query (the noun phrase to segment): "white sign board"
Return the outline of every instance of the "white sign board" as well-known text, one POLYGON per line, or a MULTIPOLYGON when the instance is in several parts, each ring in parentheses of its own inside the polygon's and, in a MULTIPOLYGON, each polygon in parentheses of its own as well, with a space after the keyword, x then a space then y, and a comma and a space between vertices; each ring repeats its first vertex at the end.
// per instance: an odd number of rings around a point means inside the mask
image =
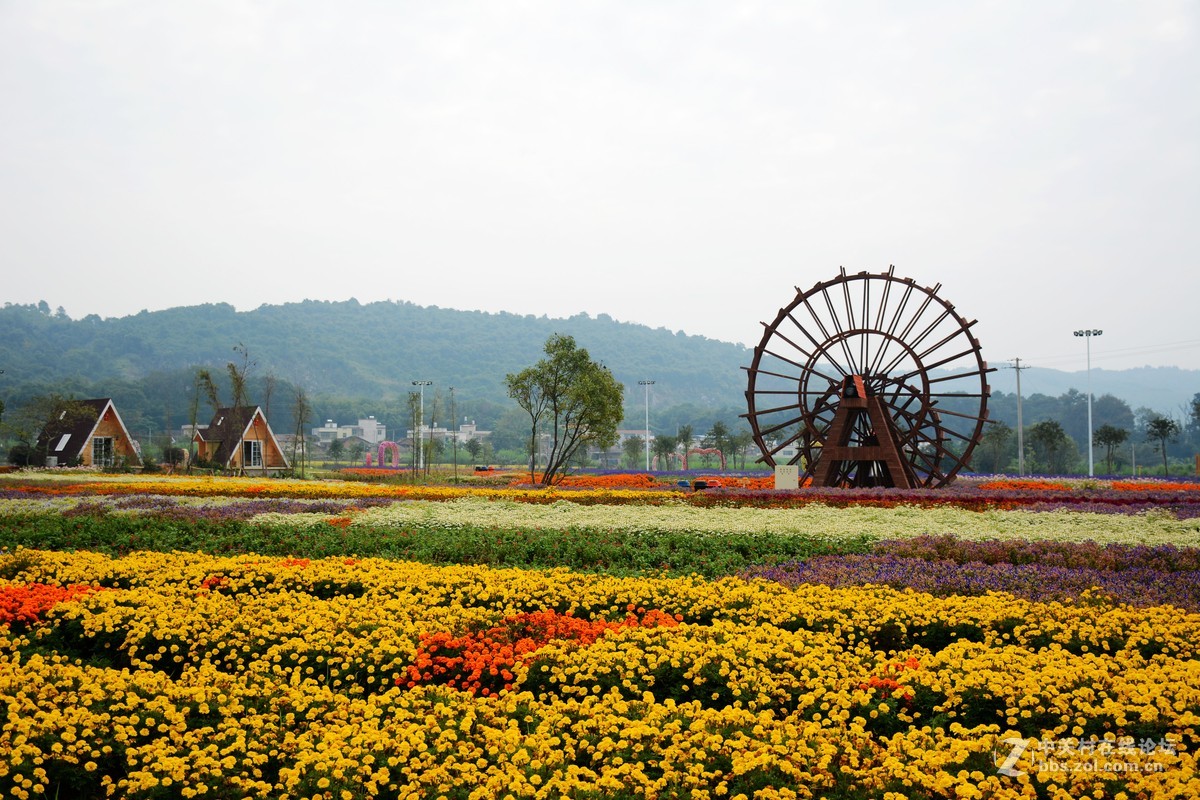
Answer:
POLYGON ((799 481, 799 465, 775 465, 775 490, 794 490, 798 489, 799 481))

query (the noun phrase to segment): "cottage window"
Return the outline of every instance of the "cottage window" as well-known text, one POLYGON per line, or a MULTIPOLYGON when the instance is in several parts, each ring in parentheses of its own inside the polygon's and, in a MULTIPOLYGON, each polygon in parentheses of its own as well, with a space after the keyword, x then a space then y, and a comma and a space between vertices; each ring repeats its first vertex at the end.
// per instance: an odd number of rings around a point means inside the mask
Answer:
POLYGON ((244 467, 249 468, 253 467, 260 468, 263 466, 262 459, 262 441, 254 440, 243 441, 243 463, 244 467))
POLYGON ((114 439, 111 437, 94 437, 92 441, 92 460, 93 466, 106 467, 112 466, 114 462, 114 439))

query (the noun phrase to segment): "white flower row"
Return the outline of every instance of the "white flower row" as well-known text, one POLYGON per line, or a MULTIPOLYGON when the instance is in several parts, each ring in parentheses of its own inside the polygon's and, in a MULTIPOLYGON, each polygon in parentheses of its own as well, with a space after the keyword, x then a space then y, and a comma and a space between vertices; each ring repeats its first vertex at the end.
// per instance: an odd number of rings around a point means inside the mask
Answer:
MULTIPOLYGON (((878 539, 910 538, 915 536, 948 534, 967 539, 1007 539, 1114 542, 1157 545, 1200 546, 1200 519, 1179 520, 1162 511, 1133 515, 1063 511, 1043 512, 1001 510, 978 512, 948 507, 936 508, 899 507, 893 508, 807 506, 797 509, 701 508, 685 504, 654 506, 613 505, 584 505, 568 502, 540 505, 501 500, 466 498, 450 501, 403 501, 354 513, 354 524, 403 528, 455 529, 473 527, 529 529, 694 533, 700 535, 753 534, 767 533, 839 539, 865 535, 878 539)), ((251 519, 260 524, 292 525, 325 521, 326 516, 301 514, 262 514, 251 519)))

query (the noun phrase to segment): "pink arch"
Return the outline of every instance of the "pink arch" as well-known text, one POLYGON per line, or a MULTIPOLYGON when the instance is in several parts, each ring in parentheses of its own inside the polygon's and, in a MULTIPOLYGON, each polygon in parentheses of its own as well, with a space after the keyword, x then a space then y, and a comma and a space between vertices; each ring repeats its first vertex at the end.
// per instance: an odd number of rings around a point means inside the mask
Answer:
POLYGON ((378 450, 378 466, 383 467, 387 466, 386 459, 386 455, 389 451, 392 455, 392 468, 400 468, 400 450, 398 444, 392 441, 385 441, 380 443, 378 450))
POLYGON ((726 470, 726 460, 725 456, 721 450, 714 448, 693 448, 684 452, 682 465, 682 469, 688 470, 688 457, 691 454, 706 455, 718 455, 720 460, 721 470, 726 470))

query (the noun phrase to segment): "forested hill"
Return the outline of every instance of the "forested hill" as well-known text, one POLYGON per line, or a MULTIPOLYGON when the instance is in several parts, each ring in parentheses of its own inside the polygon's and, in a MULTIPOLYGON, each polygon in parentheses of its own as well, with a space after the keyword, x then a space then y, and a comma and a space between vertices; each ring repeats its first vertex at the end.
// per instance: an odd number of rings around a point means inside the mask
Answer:
MULTIPOLYGON (((414 380, 433 380, 431 400, 443 403, 438 417, 445 419, 448 389, 454 386, 457 416, 474 419, 486 430, 514 405, 505 392, 504 377, 541 359, 544 342, 553 333, 570 334, 626 386, 627 427, 641 427, 644 398, 638 380, 653 380, 651 428, 669 432, 684 424, 705 432, 717 418, 734 427, 746 407, 744 397, 751 347, 583 314, 566 319, 453 310, 401 302, 307 301, 239 312, 227 304, 208 304, 107 319, 91 316, 75 321, 46 305, 7 305, 0 309, 0 393, 10 417, 29 400, 38 396, 113 397, 130 427, 174 428, 188 421, 197 367, 213 370, 226 397, 225 364, 239 360, 235 345, 243 344, 254 364, 249 372, 250 401, 265 404, 281 429, 289 431, 295 386, 302 387, 310 397, 314 422, 333 417, 344 424, 372 413, 394 429, 407 425, 406 402, 414 380), (267 396, 264 378, 277 379, 273 397, 267 396)), ((1142 406, 1186 419, 1193 395, 1200 390, 1200 372, 1168 368, 1093 372, 1095 396, 1112 394, 1126 403, 1115 417, 1097 415, 1096 424, 1133 425, 1133 411, 1142 406)), ((1025 375, 1026 425, 1044 418, 1060 420, 1082 442, 1087 442, 1076 391, 1085 389, 1084 374, 1036 368, 1025 375)), ((992 418, 1015 424, 1014 371, 1001 369, 988 376, 994 392, 989 408, 992 418)))
POLYGON ((656 404, 691 403, 710 407, 741 403, 751 350, 739 345, 582 314, 566 319, 452 310, 400 302, 360 303, 352 299, 344 302, 307 301, 238 312, 228 304, 208 304, 106 319, 91 316, 75 321, 61 313, 50 313, 47 306, 9 305, 0 310, 0 339, 6 392, 114 394, 117 386, 170 384, 189 388, 196 367, 221 368, 235 358, 234 345, 244 344, 255 364, 250 376, 260 379, 269 373, 318 397, 377 398, 393 402, 406 396, 414 379, 431 380, 442 390, 454 385, 461 399, 505 400, 504 377, 537 361, 547 337, 556 332, 570 335, 634 391, 639 379, 654 379, 656 404))

